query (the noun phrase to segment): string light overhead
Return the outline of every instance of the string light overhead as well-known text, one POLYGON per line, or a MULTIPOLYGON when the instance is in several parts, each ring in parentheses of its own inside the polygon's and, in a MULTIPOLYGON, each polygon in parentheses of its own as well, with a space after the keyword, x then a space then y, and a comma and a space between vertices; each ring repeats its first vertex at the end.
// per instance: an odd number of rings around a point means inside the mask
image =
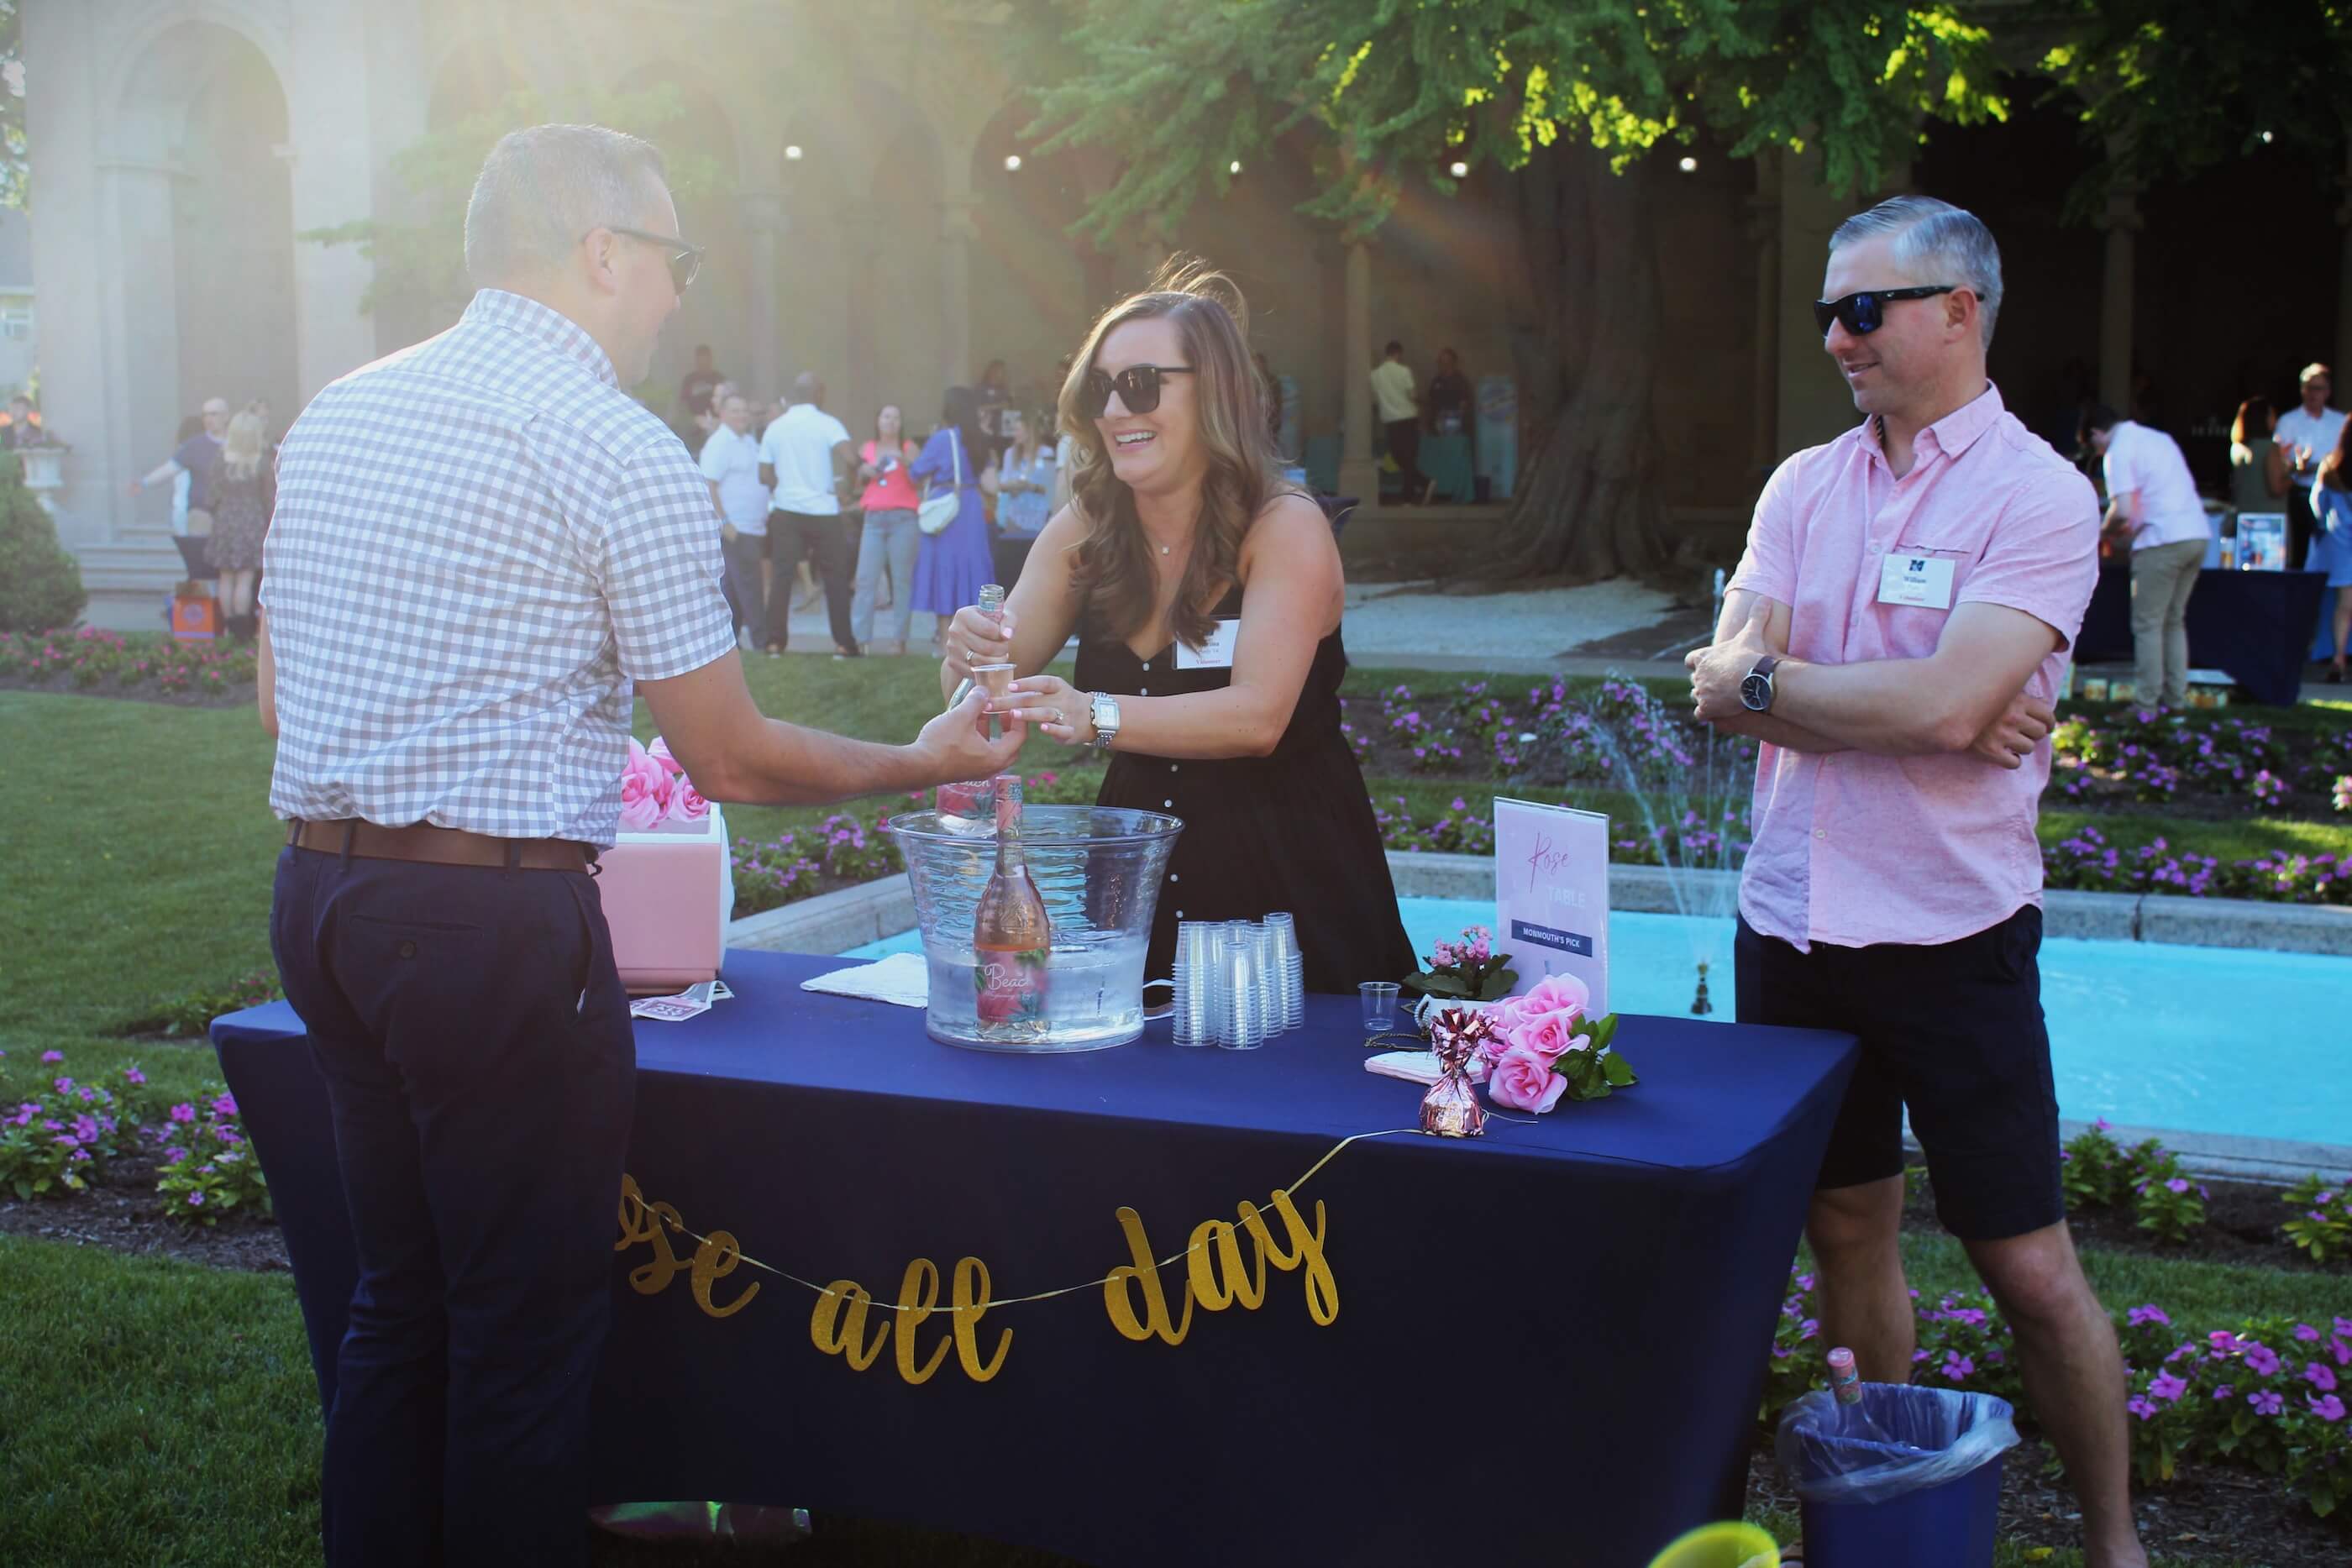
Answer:
POLYGON ((1023 160, 1019 154, 1008 154, 1003 161, 1003 167, 1008 172, 1017 172, 1023 167, 1023 160))
POLYGON ((789 162, 800 162, 803 157, 803 150, 799 144, 788 144, 784 150, 784 157, 789 162))

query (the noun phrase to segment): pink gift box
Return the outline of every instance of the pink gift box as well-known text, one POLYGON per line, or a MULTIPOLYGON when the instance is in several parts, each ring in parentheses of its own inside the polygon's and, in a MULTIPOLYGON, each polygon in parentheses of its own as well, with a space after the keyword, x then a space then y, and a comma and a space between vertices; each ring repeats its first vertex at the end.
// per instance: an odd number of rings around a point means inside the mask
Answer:
POLYGON ((620 832, 615 847, 600 855, 597 883, 622 983, 630 992, 666 995, 718 977, 722 965, 725 928, 734 902, 722 814, 715 805, 702 823, 669 823, 649 832, 620 832))

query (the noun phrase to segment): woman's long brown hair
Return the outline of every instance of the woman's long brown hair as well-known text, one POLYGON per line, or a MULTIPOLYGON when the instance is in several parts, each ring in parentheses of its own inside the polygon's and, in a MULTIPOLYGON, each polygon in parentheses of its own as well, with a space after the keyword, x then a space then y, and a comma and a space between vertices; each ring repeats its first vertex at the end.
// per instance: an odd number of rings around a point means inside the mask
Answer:
POLYGON ((1172 635, 1197 650, 1213 631, 1211 592, 1236 580, 1242 544, 1250 526, 1269 499, 1285 489, 1266 425, 1261 388, 1247 341, 1247 307, 1231 279, 1194 259, 1174 258, 1147 289, 1112 307, 1093 326, 1061 392, 1057 413, 1062 430, 1073 436, 1071 497, 1087 528, 1074 555, 1073 576, 1085 612, 1106 632, 1124 640, 1150 622, 1157 604, 1157 575, 1130 488, 1115 477, 1098 430, 1079 406, 1084 383, 1109 331, 1129 321, 1164 317, 1177 325, 1193 376, 1200 439, 1209 455, 1196 541, 1169 615, 1172 635))

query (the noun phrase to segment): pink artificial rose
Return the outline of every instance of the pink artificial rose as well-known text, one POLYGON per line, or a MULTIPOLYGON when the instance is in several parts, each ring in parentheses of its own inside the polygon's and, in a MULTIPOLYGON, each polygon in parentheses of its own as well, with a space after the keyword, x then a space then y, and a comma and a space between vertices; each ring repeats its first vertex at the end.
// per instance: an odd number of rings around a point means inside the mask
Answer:
POLYGON ((689 779, 681 773, 676 779, 667 813, 667 820, 674 821, 700 822, 706 820, 709 812, 709 803, 694 786, 689 779))
POLYGON ((1528 1050, 1549 1063, 1571 1050, 1583 1049, 1587 1042, 1580 1040, 1571 1032, 1580 1019, 1573 1010, 1565 1009, 1538 1013, 1523 1012, 1519 1022, 1507 1030, 1507 1048, 1528 1050))
POLYGON ((1566 1080, 1555 1071, 1550 1060, 1525 1047, 1512 1046, 1496 1061, 1487 1082, 1488 1094, 1496 1103, 1539 1113, 1550 1112, 1566 1090, 1566 1080))
POLYGON ((646 749, 647 755, 671 774, 682 775, 684 771, 682 765, 676 760, 663 737, 657 737, 646 749))
POLYGON ((620 826, 630 831, 647 831, 658 825, 668 811, 672 791, 670 777, 656 760, 632 739, 629 758, 621 779, 620 826))
POLYGON ((1590 1008, 1591 998, 1589 988, 1575 977, 1563 974, 1545 976, 1521 998, 1528 1013, 1561 1010, 1570 1010, 1580 1021, 1590 1008))
POLYGON ((1590 1004, 1590 989, 1580 980, 1566 975, 1546 976, 1527 992, 1502 999, 1491 1009, 1496 1017, 1500 1034, 1512 1036, 1530 1020, 1546 1013, 1567 1011, 1570 1027, 1581 1020, 1590 1004))

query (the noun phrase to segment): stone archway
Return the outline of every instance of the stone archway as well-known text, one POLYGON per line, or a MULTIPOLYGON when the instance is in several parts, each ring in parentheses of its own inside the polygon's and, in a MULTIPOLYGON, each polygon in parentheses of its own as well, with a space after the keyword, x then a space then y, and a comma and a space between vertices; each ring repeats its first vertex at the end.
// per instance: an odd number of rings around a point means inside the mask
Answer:
POLYGON ((118 212, 126 274, 121 295, 124 342, 141 350, 122 387, 126 433, 141 450, 165 451, 182 416, 215 394, 236 403, 266 398, 280 430, 299 408, 300 392, 288 101, 278 72, 255 41, 225 25, 191 21, 166 27, 148 40, 125 74, 114 111, 121 174, 118 212))

